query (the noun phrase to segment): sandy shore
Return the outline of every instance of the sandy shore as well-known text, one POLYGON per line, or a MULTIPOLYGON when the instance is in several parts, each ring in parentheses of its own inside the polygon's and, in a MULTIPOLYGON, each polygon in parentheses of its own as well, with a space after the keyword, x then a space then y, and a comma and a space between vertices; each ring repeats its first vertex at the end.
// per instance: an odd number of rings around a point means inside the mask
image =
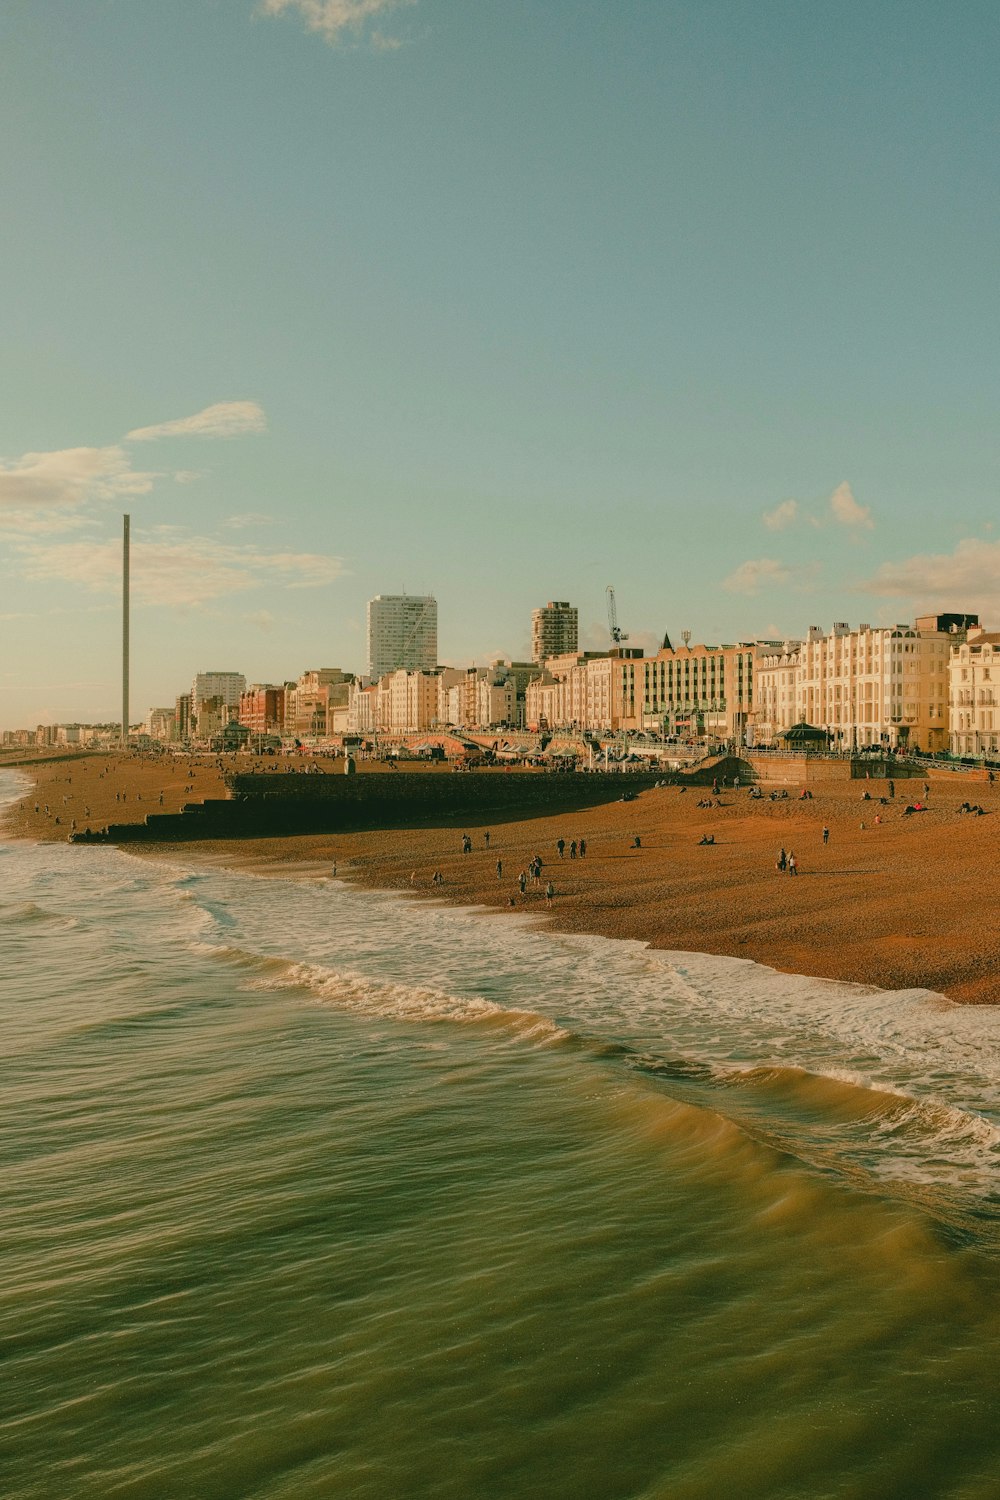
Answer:
MULTIPOLYGON (((647 941, 655 947, 740 956, 780 969, 890 988, 926 987, 967 1003, 1000 1003, 1000 956, 993 923, 981 904, 993 889, 1000 821, 1000 787, 945 772, 931 778, 927 812, 906 817, 905 802, 923 798, 923 782, 898 782, 896 798, 882 807, 886 782, 812 781, 813 800, 801 801, 793 784, 788 801, 750 800, 746 792, 722 791, 721 806, 698 808, 701 791, 666 788, 644 792, 633 802, 490 825, 490 831, 455 820, 448 826, 163 847, 170 858, 287 876, 331 873, 371 887, 414 890, 432 899, 539 914, 563 930, 647 941), (541 882, 519 893, 517 876, 537 853, 544 862, 541 882), (799 875, 778 874, 774 863, 781 846, 797 855, 799 875), (989 816, 972 818, 956 811, 965 798, 982 805, 989 816), (569 858, 570 840, 586 839, 586 858, 569 858), (546 906, 545 885, 551 879, 557 891, 550 911, 546 906), (473 838, 472 854, 460 851, 465 832, 473 838), (703 833, 714 835, 714 846, 698 845, 703 833), (562 837, 567 847, 561 860, 555 843, 562 837)), ((221 762, 215 757, 179 761, 98 756, 32 768, 37 788, 8 814, 7 833, 26 838, 65 838, 72 827, 122 821, 223 793, 221 762)))

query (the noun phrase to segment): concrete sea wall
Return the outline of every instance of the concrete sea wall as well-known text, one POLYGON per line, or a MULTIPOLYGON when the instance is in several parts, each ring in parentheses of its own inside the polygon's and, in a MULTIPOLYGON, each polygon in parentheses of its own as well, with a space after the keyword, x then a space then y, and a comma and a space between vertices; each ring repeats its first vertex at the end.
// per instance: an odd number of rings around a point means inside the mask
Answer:
POLYGON ((708 786, 714 777, 739 775, 747 784, 753 775, 749 764, 730 758, 686 775, 640 770, 581 773, 486 770, 457 774, 449 772, 338 775, 286 773, 237 774, 227 778, 230 797, 186 806, 179 814, 150 814, 143 823, 111 825, 102 831, 73 834, 73 842, 169 842, 281 836, 362 828, 394 827, 465 819, 476 821, 522 818, 593 806, 636 794, 662 780, 708 786))

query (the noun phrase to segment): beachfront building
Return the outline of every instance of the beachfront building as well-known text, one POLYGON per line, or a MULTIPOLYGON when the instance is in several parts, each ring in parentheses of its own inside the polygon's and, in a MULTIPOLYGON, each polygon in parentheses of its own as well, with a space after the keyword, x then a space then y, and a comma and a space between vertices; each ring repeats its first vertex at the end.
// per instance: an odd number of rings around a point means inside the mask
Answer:
POLYGON ((541 665, 547 658, 576 653, 578 648, 578 609, 564 601, 549 601, 546 605, 535 609, 532 613, 532 655, 534 663, 541 665))
POLYGON ((440 674, 436 672, 410 671, 400 670, 382 676, 377 683, 376 718, 378 730, 388 734, 419 733, 435 728, 439 722, 440 674))
POLYGON ((207 699, 220 698, 226 707, 238 708, 239 698, 246 688, 246 679, 242 673, 213 671, 196 674, 192 684, 191 701, 192 712, 196 715, 201 704, 207 699))
POLYGON ((754 706, 754 676, 758 657, 775 643, 744 642, 740 644, 665 646, 654 656, 644 660, 640 727, 685 739, 705 739, 743 743, 754 706))
MULTIPOLYGON (((333 731, 330 722, 331 711, 348 708, 352 674, 343 672, 340 668, 309 669, 299 677, 295 685, 291 732, 298 740, 313 740, 325 738, 333 731)), ((289 718, 286 711, 286 725, 289 718)))
POLYGON ((205 743, 218 738, 226 727, 238 714, 238 706, 229 706, 220 694, 201 700, 194 731, 199 742, 205 743))
POLYGON ((976 626, 968 631, 967 639, 954 645, 949 657, 949 746, 954 755, 996 757, 1000 748, 1000 633, 988 633, 976 626))
POLYGON ((524 724, 531 730, 573 729, 612 732, 639 728, 643 656, 641 650, 618 646, 606 653, 568 654, 547 658, 539 675, 526 684, 524 724))
POLYGON ((347 732, 352 734, 371 735, 378 730, 378 686, 374 684, 365 685, 356 680, 350 687, 347 715, 347 732))
POLYGON ((478 729, 517 725, 519 706, 516 677, 507 673, 506 663, 498 662, 489 667, 471 667, 458 675, 458 681, 447 682, 443 672, 439 716, 440 721, 455 727, 478 729))
POLYGON ((811 627, 802 647, 797 685, 797 719, 827 730, 832 748, 845 750, 874 747, 915 748, 932 752, 948 747, 949 662, 952 648, 976 617, 965 615, 922 616, 911 626, 903 624, 874 628, 865 623, 852 631, 844 621, 835 624, 829 636, 818 627, 811 627))
POLYGON ((189 740, 191 732, 191 695, 187 693, 178 696, 175 701, 175 737, 178 742, 183 743, 189 740))
POLYGON ((379 595, 367 602, 368 671, 372 682, 387 674, 402 670, 414 672, 432 672, 437 664, 437 602, 432 596, 411 596, 403 595, 379 595))
POLYGON ((239 722, 247 728, 251 738, 269 735, 279 736, 284 732, 285 716, 285 689, 281 686, 260 683, 252 685, 241 695, 238 714, 239 722))
POLYGON ((753 713, 751 730, 747 735, 748 743, 767 745, 776 743, 779 737, 798 722, 797 683, 801 651, 801 641, 791 641, 763 649, 756 662, 753 686, 753 713))
POLYGON ((150 739, 163 743, 168 743, 175 739, 176 731, 176 717, 174 708, 163 707, 150 709, 142 729, 150 739))

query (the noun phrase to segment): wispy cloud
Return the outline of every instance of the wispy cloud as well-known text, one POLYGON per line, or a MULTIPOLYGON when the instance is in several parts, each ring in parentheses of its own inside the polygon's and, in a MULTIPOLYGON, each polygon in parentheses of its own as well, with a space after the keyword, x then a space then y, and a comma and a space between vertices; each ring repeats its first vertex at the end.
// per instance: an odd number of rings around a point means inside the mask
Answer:
POLYGON ((844 482, 837 486, 830 497, 829 505, 832 518, 840 525, 854 529, 873 529, 874 525, 870 508, 862 505, 857 502, 848 483, 844 482))
POLYGON ((275 524, 275 518, 265 513, 252 512, 236 513, 222 521, 221 525, 227 529, 238 530, 275 524))
POLYGON ((0 536, 15 537, 24 537, 50 535, 61 535, 93 527, 96 523, 93 517, 85 512, 64 510, 40 510, 36 511, 14 510, 5 511, 0 508, 0 536))
MULTIPOLYGON (((264 587, 298 589, 329 585, 342 574, 344 568, 339 558, 320 554, 264 551, 254 547, 226 545, 213 538, 158 536, 144 539, 141 535, 134 537, 132 547, 132 588, 138 603, 191 606, 264 587)), ((120 589, 120 546, 116 539, 102 542, 79 541, 48 545, 26 542, 18 547, 22 575, 30 581, 54 581, 80 585, 99 593, 114 593, 120 589)))
POLYGON ((762 518, 764 526, 768 529, 774 531, 780 531, 794 524, 798 516, 798 502, 794 499, 788 499, 775 506, 772 510, 764 512, 762 518))
POLYGON ((242 618, 248 624, 264 632, 270 631, 276 622, 276 617, 270 610, 263 609, 244 614, 242 618))
POLYGON ((121 446, 115 445, 101 448, 85 447, 47 452, 29 452, 12 461, 0 461, 0 509, 25 512, 35 510, 68 510, 91 501, 103 501, 148 493, 158 475, 132 470, 130 457, 121 446))
POLYGON ((266 431, 266 416, 259 404, 252 401, 229 401, 214 404, 190 416, 132 430, 126 434, 126 441, 134 442, 185 436, 218 437, 225 438, 266 431))
POLYGON ((1000 541, 990 541, 979 538, 967 538, 960 541, 951 554, 922 554, 896 562, 883 563, 872 577, 860 585, 861 590, 880 596, 904 598, 914 601, 918 608, 929 607, 1000 614, 1000 541))
POLYGON ((374 21, 401 6, 414 4, 416 0, 261 0, 260 11, 263 15, 280 16, 290 12, 300 15, 308 30, 322 36, 332 45, 349 38, 360 38, 366 35, 378 50, 395 50, 400 44, 398 40, 387 36, 379 29, 371 30, 374 21))
POLYGON ((785 586, 790 580, 792 575, 789 567, 775 559, 768 558, 745 561, 723 581, 723 587, 730 592, 751 595, 757 594, 766 588, 785 586))

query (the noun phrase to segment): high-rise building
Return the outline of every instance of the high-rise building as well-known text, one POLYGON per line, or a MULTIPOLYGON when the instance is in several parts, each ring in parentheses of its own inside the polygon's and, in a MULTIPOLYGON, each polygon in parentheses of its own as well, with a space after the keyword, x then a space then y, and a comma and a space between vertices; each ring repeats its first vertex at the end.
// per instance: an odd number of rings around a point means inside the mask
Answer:
POLYGON ((431 596, 410 596, 404 595, 379 595, 367 602, 367 620, 369 674, 373 681, 393 671, 433 672, 437 665, 437 601, 431 596))
POLYGON ((191 695, 186 693, 177 697, 175 705, 175 714, 176 736, 178 741, 185 742, 190 738, 191 724, 191 695))
POLYGON ((576 653, 578 648, 578 609, 563 601, 549 601, 546 605, 534 610, 532 614, 532 656, 534 661, 540 664, 549 657, 576 653))
POLYGON ((218 698, 226 709, 238 709, 241 696, 246 691, 246 679, 242 673, 212 671, 197 674, 193 680, 191 696, 191 714, 197 722, 202 704, 210 700, 218 698))

